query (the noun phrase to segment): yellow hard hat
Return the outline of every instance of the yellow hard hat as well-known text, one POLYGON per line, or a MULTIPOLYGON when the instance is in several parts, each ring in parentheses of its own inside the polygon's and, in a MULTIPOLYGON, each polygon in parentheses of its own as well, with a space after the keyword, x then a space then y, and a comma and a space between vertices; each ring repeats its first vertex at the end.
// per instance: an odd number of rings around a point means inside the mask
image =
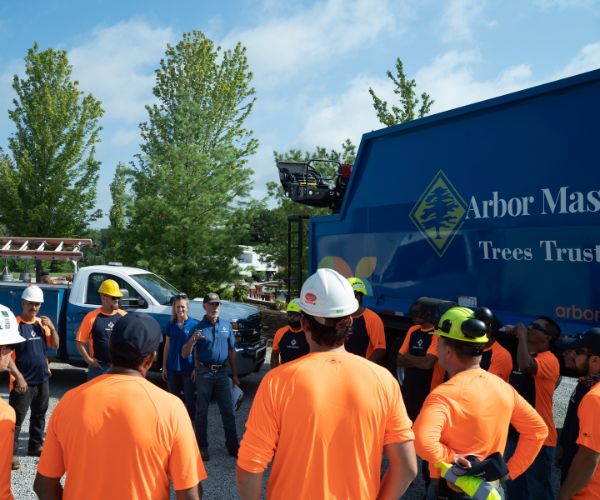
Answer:
POLYGON ((122 297, 123 295, 121 291, 117 282, 111 279, 106 279, 108 280, 103 281, 100 286, 98 290, 99 294, 104 294, 113 297, 122 297))
POLYGON ((359 278, 355 277, 351 277, 347 279, 354 291, 357 292, 361 293, 364 295, 368 295, 365 283, 359 278))
POLYGON ((298 303, 298 299, 292 299, 289 303, 286 309, 286 312, 291 313, 295 313, 300 314, 302 311, 299 306, 298 303))
POLYGON ((434 333, 441 336, 469 343, 484 344, 488 342, 486 323, 481 319, 479 319, 475 312, 468 308, 464 307, 454 307, 446 311, 439 320, 438 327, 434 333))

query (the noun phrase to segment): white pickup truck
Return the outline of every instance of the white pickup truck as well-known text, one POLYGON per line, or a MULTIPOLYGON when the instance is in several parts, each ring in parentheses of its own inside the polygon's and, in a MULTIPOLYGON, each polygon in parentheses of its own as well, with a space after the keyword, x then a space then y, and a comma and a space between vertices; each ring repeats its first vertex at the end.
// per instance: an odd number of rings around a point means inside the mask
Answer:
MULTIPOLYGON (((39 314, 49 316, 57 327, 61 339, 60 348, 56 356, 60 359, 73 364, 83 363, 75 344, 75 335, 84 316, 90 311, 100 307, 99 286, 106 279, 113 279, 118 283, 123 295, 120 306, 124 309, 144 312, 154 317, 164 329, 171 316, 171 298, 181 292, 157 275, 144 269, 130 267, 107 265, 82 267, 75 275, 72 283, 65 285, 40 285, 44 292, 45 300, 39 314)), ((231 322, 236 340, 237 364, 240 377, 259 370, 264 362, 266 351, 266 339, 261 336, 262 318, 260 311, 256 307, 236 302, 222 301, 220 317, 231 322)), ((0 303, 11 308, 16 315, 21 312, 20 297, 27 283, 19 281, 0 281, 0 303)), ((190 317, 201 319, 204 314, 202 301, 190 300, 190 317)))

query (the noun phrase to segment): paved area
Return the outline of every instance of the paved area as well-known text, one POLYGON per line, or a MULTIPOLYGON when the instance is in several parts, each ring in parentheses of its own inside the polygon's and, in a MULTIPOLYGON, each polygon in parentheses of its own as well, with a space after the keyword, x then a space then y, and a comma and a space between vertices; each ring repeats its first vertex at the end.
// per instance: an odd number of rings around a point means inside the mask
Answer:
MULTIPOLYGON (((221 423, 217 406, 214 402, 209 408, 210 461, 205 464, 209 478, 203 483, 204 491, 204 498, 221 500, 238 499, 235 489, 235 459, 227 455, 221 423)), ((24 456, 27 448, 28 430, 29 423, 27 419, 21 433, 19 454, 22 466, 20 470, 12 472, 12 488, 16 500, 36 499, 32 487, 38 458, 24 456)), ((85 382, 85 370, 64 364, 52 363, 51 395, 49 415, 59 399, 67 390, 85 382)), ((255 393, 259 383, 269 367, 267 363, 260 372, 243 378, 240 384, 246 396, 236 416, 239 436, 243 434, 245 422, 255 393)), ((564 378, 556 391, 554 413, 557 426, 562 427, 568 401, 575 384, 575 379, 564 378)), ((403 498, 407 500, 420 500, 424 493, 423 483, 419 477, 403 498)), ((8 401, 8 389, 6 373, 0 380, 0 396, 8 401)), ((558 476, 557 469, 551 471, 556 488, 558 488, 558 476)), ((155 373, 150 377, 155 383, 160 383, 159 375, 155 373)), ((266 360, 270 359, 269 351, 266 360)))

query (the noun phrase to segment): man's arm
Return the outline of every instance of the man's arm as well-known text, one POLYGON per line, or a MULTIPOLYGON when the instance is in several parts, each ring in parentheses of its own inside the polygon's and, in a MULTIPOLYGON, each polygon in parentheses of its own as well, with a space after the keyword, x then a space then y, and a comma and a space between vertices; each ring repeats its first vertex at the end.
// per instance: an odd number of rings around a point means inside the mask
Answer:
POLYGON ((20 371, 18 369, 13 359, 11 357, 7 368, 9 372, 15 379, 14 386, 13 390, 18 394, 23 394, 28 390, 28 385, 20 371))
POLYGON ((377 364, 382 365, 384 363, 386 355, 386 351, 387 350, 379 348, 381 349, 375 349, 371 354, 369 358, 369 360, 377 364))
POLYGON ((236 483, 239 496, 241 500, 260 500, 262 486, 263 472, 257 473, 248 472, 236 465, 236 483))
POLYGON ((53 350, 58 350, 59 346, 59 342, 60 342, 58 333, 54 325, 48 316, 40 316, 41 323, 44 327, 48 329, 50 333, 49 341, 49 345, 53 350))
POLYGON ((86 347, 86 343, 80 341, 76 341, 77 350, 80 354, 88 366, 98 368, 100 365, 98 361, 90 356, 88 352, 86 347))
POLYGON ((38 472, 36 475, 33 486, 34 491, 40 500, 58 500, 62 499, 63 493, 63 489, 59 478, 51 478, 43 475, 38 472))
POLYGON ((280 358, 279 356, 280 354, 279 350, 275 350, 273 349, 271 354, 271 358, 270 362, 271 368, 274 368, 280 365, 280 358))
POLYGON ((198 500, 202 498, 203 491, 201 482, 199 482, 198 485, 184 490, 175 490, 177 500, 198 500))
POLYGON ((162 376, 162 379, 166 382, 168 377, 167 368, 167 364, 168 356, 170 348, 170 337, 166 335, 165 340, 165 344, 163 350, 162 376))
POLYGON ((527 329, 521 322, 515 326, 515 332, 518 339, 517 358, 517 364, 520 371, 525 374, 536 375, 538 370, 538 366, 536 360, 531 355, 529 351, 527 339, 527 329))
POLYGON ((428 354, 424 356, 416 356, 409 353, 405 353, 404 357, 406 364, 403 366, 408 367, 413 367, 424 370, 432 370, 436 360, 435 356, 428 354))
POLYGON ((228 352, 228 357, 231 369, 232 376, 232 380, 235 385, 239 386, 240 384, 237 371, 237 366, 236 353, 235 349, 230 348, 228 352))
POLYGON ((578 450, 569 468, 567 477, 560 490, 557 500, 567 500, 571 498, 585 486, 595 474, 600 460, 600 453, 593 450, 582 445, 579 445, 578 450))
POLYGON ((417 463, 413 440, 402 443, 395 443, 384 446, 384 452, 389 462, 389 466, 383 478, 377 498, 379 500, 395 500, 401 497, 417 475, 417 463))

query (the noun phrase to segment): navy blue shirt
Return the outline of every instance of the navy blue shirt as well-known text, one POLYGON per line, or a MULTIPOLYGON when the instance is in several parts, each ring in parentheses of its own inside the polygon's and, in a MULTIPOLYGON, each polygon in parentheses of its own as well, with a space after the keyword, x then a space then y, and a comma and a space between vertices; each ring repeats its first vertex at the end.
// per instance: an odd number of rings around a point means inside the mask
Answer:
POLYGON ((196 328, 200 330, 205 339, 199 340, 195 343, 194 351, 195 359, 204 363, 219 364, 224 364, 228 358, 229 350, 235 348, 235 340, 230 322, 219 318, 214 325, 205 316, 198 324, 196 328))
POLYGON ((28 385, 36 385, 41 384, 48 380, 50 376, 48 368, 47 357, 47 342, 46 331, 37 317, 33 323, 27 323, 19 316, 17 320, 19 324, 19 333, 27 341, 15 344, 15 363, 28 385))
POLYGON ((192 354, 186 358, 182 357, 182 349, 184 345, 189 339, 193 332, 197 329, 198 321, 189 317, 180 328, 177 321, 170 321, 167 326, 165 332, 165 337, 169 337, 170 344, 167 361, 167 370, 171 372, 193 371, 193 358, 192 354))

